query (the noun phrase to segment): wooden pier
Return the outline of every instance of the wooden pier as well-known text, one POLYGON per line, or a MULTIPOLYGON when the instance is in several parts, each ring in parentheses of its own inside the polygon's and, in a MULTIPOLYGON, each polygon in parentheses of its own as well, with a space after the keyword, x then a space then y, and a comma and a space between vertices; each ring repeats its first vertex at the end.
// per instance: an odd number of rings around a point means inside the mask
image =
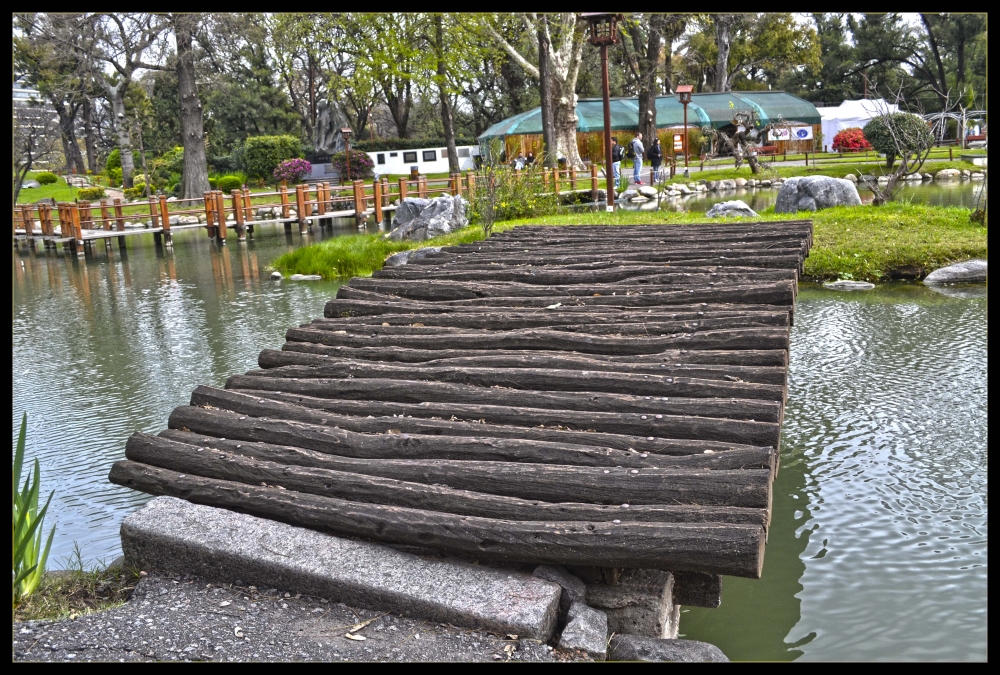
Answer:
POLYGON ((811 220, 678 226, 594 227, 522 227, 348 282, 326 306, 323 318, 287 331, 283 349, 260 352, 259 369, 231 377, 223 388, 203 386, 169 417, 169 429, 157 435, 135 433, 109 476, 114 483, 353 537, 497 560, 611 568, 640 568, 757 578, 761 574, 786 394, 789 339, 799 272, 812 241, 811 220))
MULTIPOLYGON (((333 218, 353 218, 360 227, 371 217, 380 226, 406 197, 433 198, 444 194, 470 197, 475 189, 476 174, 468 173, 437 179, 401 179, 391 183, 386 178, 337 186, 323 182, 280 187, 277 191, 251 193, 249 189, 233 190, 229 195, 215 189, 196 199, 171 200, 161 195, 138 202, 125 203, 118 199, 59 203, 54 207, 47 204, 20 204, 13 211, 13 240, 16 247, 22 243, 33 248, 38 240, 47 248, 63 247, 80 255, 99 241, 109 247, 114 239, 123 248, 127 237, 152 234, 158 245, 172 246, 172 235, 179 231, 200 229, 223 245, 232 233, 241 242, 252 236, 257 225, 282 225, 289 234, 297 227, 299 234, 307 234, 316 225, 322 227, 332 224, 333 218)), ((571 193, 588 193, 592 201, 598 200, 599 180, 596 166, 584 171, 569 169, 539 169, 544 190, 558 196, 567 196, 571 193)))

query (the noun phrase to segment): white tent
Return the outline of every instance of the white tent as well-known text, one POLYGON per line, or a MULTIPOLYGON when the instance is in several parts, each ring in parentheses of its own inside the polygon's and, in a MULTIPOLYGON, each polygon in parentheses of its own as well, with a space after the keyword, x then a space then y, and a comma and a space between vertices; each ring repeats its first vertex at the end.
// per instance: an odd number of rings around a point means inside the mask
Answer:
POLYGON ((861 99, 859 100, 844 100, 840 106, 834 107, 818 107, 817 109, 820 113, 823 138, 823 144, 832 150, 833 140, 836 134, 843 129, 856 127, 863 128, 868 121, 880 114, 899 111, 898 106, 887 102, 883 99, 861 99))

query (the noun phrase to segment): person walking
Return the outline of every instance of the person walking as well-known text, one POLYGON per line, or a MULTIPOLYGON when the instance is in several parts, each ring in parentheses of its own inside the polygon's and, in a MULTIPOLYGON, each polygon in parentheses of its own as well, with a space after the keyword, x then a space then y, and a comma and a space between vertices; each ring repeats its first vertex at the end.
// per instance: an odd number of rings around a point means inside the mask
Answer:
POLYGON ((652 142, 648 152, 648 157, 650 161, 653 172, 653 181, 657 183, 660 181, 660 168, 663 156, 659 138, 657 137, 652 142))
POLYGON ((621 146, 618 145, 617 138, 612 137, 611 141, 612 145, 611 150, 611 156, 613 176, 613 182, 617 190, 618 183, 620 179, 621 163, 623 156, 623 152, 621 146))
POLYGON ((642 143, 642 134, 638 133, 634 139, 630 142, 630 154, 633 160, 633 183, 637 185, 643 185, 640 175, 643 163, 643 157, 645 149, 642 143))

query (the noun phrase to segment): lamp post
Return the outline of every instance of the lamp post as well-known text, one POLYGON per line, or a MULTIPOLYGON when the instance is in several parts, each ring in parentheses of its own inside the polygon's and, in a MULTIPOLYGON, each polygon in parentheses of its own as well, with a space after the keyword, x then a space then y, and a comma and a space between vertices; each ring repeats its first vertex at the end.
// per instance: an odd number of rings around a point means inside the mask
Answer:
POLYGON ((684 115, 683 149, 685 160, 685 177, 689 177, 688 165, 689 159, 688 136, 688 128, 687 113, 688 105, 691 101, 691 96, 694 85, 680 85, 675 88, 680 101, 683 105, 684 115))
POLYGON ((349 140, 353 132, 350 128, 345 127, 345 128, 340 129, 341 134, 345 142, 345 153, 347 180, 349 183, 351 180, 350 172, 349 145, 349 140))
POLYGON ((608 68, 608 46, 617 42, 617 22, 622 17, 619 13, 582 13, 582 17, 588 21, 590 30, 589 43, 600 47, 602 66, 602 78, 605 148, 607 210, 614 211, 615 188, 612 166, 610 100, 608 68))

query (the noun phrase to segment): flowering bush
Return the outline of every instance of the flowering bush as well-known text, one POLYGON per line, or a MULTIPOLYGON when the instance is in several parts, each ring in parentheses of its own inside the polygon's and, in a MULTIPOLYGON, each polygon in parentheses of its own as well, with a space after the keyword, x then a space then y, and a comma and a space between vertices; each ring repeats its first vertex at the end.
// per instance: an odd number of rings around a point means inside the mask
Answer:
POLYGON ((274 177, 280 181, 285 181, 289 183, 296 183, 302 180, 306 176, 311 174, 312 168, 311 163, 304 159, 290 159, 282 162, 276 167, 273 173, 274 177))
POLYGON ((342 182, 348 182, 355 180, 371 177, 374 175, 374 163, 370 156, 365 152, 351 149, 350 152, 350 176, 347 176, 346 163, 346 154, 342 152, 332 155, 330 161, 334 168, 341 177, 342 182))
POLYGON ((871 145, 865 137, 862 128, 848 128, 842 130, 835 135, 832 146, 834 150, 867 150, 871 149, 871 145))

